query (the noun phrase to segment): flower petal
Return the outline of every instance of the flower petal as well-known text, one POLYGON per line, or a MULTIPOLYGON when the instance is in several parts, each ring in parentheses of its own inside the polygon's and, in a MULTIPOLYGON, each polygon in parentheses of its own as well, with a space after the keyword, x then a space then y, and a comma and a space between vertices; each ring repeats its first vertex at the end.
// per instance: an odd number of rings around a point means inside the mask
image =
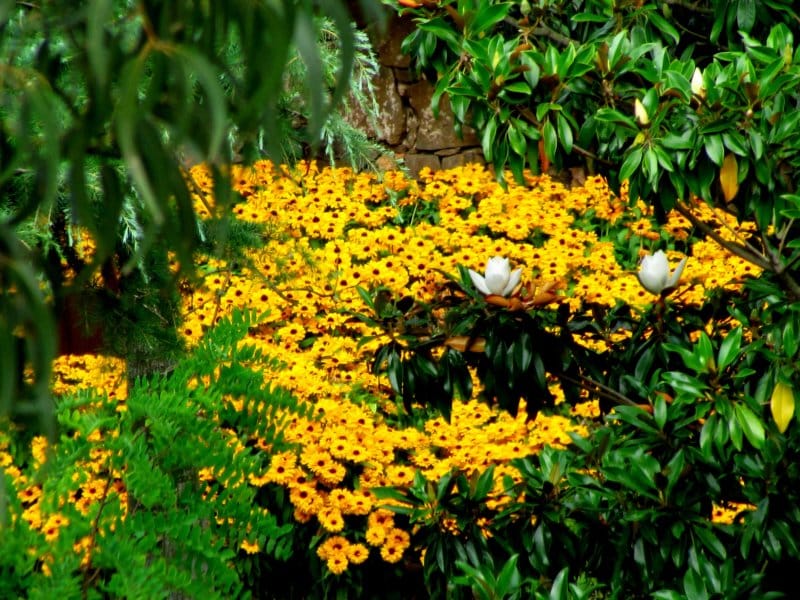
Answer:
POLYGON ((492 294, 503 295, 503 291, 508 281, 509 276, 508 273, 488 272, 485 278, 486 285, 492 294))
POLYGON ((676 286, 679 280, 686 263, 688 257, 684 257, 672 273, 669 278, 667 285, 668 289, 676 286))
POLYGON ((468 271, 473 283, 478 290, 482 293, 486 295, 490 295, 492 293, 487 286, 484 277, 473 270, 469 269, 468 271))
POLYGON ((485 273, 485 284, 492 294, 502 295, 510 276, 510 266, 507 258, 497 256, 490 259, 487 263, 485 273))
POLYGON ((502 292, 502 296, 508 296, 514 289, 518 284, 521 278, 522 270, 521 268, 516 268, 510 275, 509 280, 502 292))

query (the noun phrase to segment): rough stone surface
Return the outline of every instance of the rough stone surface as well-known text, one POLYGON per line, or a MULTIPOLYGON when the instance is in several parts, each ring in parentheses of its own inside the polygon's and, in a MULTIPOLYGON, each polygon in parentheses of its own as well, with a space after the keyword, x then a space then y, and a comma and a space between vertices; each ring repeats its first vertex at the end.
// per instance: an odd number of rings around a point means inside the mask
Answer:
POLYGON ((401 47, 403 39, 409 35, 414 29, 415 25, 410 17, 393 17, 381 39, 377 40, 375 45, 377 54, 382 65, 394 67, 408 68, 410 64, 410 57, 401 53, 401 47))
POLYGON ((440 99, 438 116, 434 116, 431 102, 433 91, 432 85, 426 81, 420 81, 408 87, 407 92, 409 102, 419 120, 419 127, 415 146, 417 150, 426 150, 435 151, 439 149, 456 147, 473 146, 477 144, 477 138, 473 130, 465 126, 463 140, 457 136, 454 129, 454 116, 450 108, 448 100, 444 97, 440 99))
POLYGON ((472 163, 486 164, 481 150, 476 148, 472 149, 468 149, 458 154, 457 154, 443 158, 441 163, 443 169, 449 169, 466 165, 472 163))
POLYGON ((433 170, 437 170, 441 169, 441 163, 438 157, 432 154, 405 154, 404 159, 405 165, 407 169, 412 177, 417 177, 419 173, 424 167, 428 167, 433 170))
POLYGON ((348 101, 351 112, 348 119, 352 124, 366 132, 369 137, 390 145, 397 145, 402 141, 406 129, 405 110, 402 100, 396 89, 394 77, 391 69, 382 66, 378 76, 373 82, 375 89, 375 97, 380 110, 377 121, 377 130, 367 117, 365 108, 356 103, 352 98, 348 101))
POLYGON ((407 114, 406 118, 407 128, 406 135, 403 146, 405 150, 410 150, 415 149, 419 125, 419 120, 413 110, 407 108, 407 114))
MULTIPOLYGON (((419 80, 419 78, 416 73, 411 70, 407 68, 393 68, 394 75, 397 82, 398 82, 398 86, 402 86, 404 84, 413 83, 419 80)), ((402 90, 401 93, 402 96, 402 90)))

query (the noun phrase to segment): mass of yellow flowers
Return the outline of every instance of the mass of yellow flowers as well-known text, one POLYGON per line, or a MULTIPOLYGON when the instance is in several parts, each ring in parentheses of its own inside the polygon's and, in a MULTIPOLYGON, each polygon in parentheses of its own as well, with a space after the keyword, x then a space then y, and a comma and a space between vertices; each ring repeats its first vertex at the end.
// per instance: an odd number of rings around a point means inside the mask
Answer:
MULTIPOLYGON (((571 310, 588 302, 610 306, 620 301, 639 307, 654 299, 637 281, 634 265, 620 265, 615 244, 622 242, 641 256, 674 242, 686 245, 666 253, 672 261, 690 255, 674 298, 685 304, 701 304, 709 289, 737 289, 745 277, 758 274, 754 265, 723 253, 715 243, 698 241, 688 246, 692 225, 677 213, 669 214, 666 223, 658 226, 649 208, 612 192, 601 177, 589 177, 583 185, 570 187, 546 176, 529 175, 525 186, 510 182, 504 189, 484 166, 470 165, 441 172, 423 171, 416 181, 399 172, 362 173, 303 162, 291 168, 261 161, 249 167, 237 167, 232 177, 241 200, 231 208, 236 219, 262 226, 264 245, 245 251, 245 261, 206 256, 197 266, 201 278, 184 291, 182 334, 189 349, 217 322, 236 309, 251 309, 263 316, 242 343, 258 347, 266 358, 278 358, 285 368, 264 371, 271 384, 283 387, 313 407, 313 418, 285 414, 285 438, 292 450, 275 452, 255 434, 249 445, 271 457, 266 471, 249 475, 248 486, 278 485, 286 489, 297 522, 320 530, 322 539, 315 553, 335 575, 357 566, 374 553, 389 563, 398 562, 409 549, 411 533, 397 526, 392 513, 371 490, 382 486, 409 487, 418 471, 432 481, 455 469, 468 475, 494 465, 495 488, 487 504, 498 511, 510 500, 504 492, 504 479, 520 477, 510 461, 537 452, 543 447, 569 445, 571 433, 585 436, 599 409, 595 399, 527 421, 524 409, 515 417, 473 399, 455 400, 451 419, 429 418, 422 427, 400 427, 390 418, 396 406, 388 382, 370 372, 369 363, 382 334, 350 316, 368 310, 356 289, 382 286, 394 293, 427 300, 459 265, 482 272, 488 258, 501 255, 522 271, 522 280, 555 280, 571 310), (379 399, 378 404, 355 401, 359 394, 379 399), (366 528, 355 532, 353 523, 366 523, 366 528), (619 239, 605 236, 612 229, 619 239)), ((58 396, 88 386, 102 391, 123 411, 127 389, 123 360, 97 356, 61 356, 56 363, 53 390, 58 396)), ((25 520, 47 539, 55 539, 65 519, 42 503, 41 488, 13 465, 6 438, 0 439, 0 466, 15 477, 25 520)), ((94 464, 87 464, 71 498, 85 515, 102 494, 125 506, 125 488, 107 489, 97 474, 104 459, 99 445, 94 464)), ((219 216, 209 169, 201 165, 191 169, 197 212, 202 219, 219 216)), ((747 235, 752 227, 697 203, 696 212, 728 239, 747 235)), ((35 439, 35 460, 46 461, 46 442, 35 439)), ((240 548, 249 554, 260 552, 258 542, 244 541, 240 548)), ((227 398, 234 407, 242 407, 241 398, 227 398)), ((205 470, 199 478, 211 480, 215 473, 205 470)))

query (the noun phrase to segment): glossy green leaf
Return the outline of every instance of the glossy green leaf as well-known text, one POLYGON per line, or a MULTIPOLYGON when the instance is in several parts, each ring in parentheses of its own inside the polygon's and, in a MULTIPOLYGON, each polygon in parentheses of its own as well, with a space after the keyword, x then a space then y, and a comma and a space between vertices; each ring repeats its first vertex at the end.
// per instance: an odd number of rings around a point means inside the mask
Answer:
POLYGON ((559 139, 563 148, 566 153, 571 153, 573 146, 573 136, 572 129, 568 121, 562 112, 559 112, 556 118, 558 134, 559 139))
POLYGON ((673 44, 678 44, 680 40, 680 34, 676 28, 659 14, 654 11, 650 11, 647 17, 648 21, 670 39, 673 44))
POLYGON ((484 127, 481 137, 481 143, 484 156, 487 161, 492 161, 494 156, 494 148, 498 126, 498 122, 496 118, 493 117, 488 120, 484 127))
POLYGON ((527 139, 520 129, 511 123, 508 128, 507 135, 509 144, 514 153, 523 157, 527 155, 527 139))
POLYGON ((717 360, 717 366, 719 371, 723 371, 736 360, 741 350, 742 328, 739 326, 730 331, 720 345, 717 360))
POLYGON ((544 142, 544 147, 545 153, 549 159, 553 160, 556 156, 558 142, 557 141, 557 133, 550 120, 547 120, 544 124, 542 130, 542 134, 544 142))
POLYGON ((511 3, 502 3, 496 4, 488 3, 481 3, 479 9, 475 14, 473 18, 468 21, 466 34, 471 37, 479 35, 487 31, 505 18, 511 7, 511 3))
POLYGON ((738 0, 737 5, 737 13, 736 13, 738 28, 745 32, 750 32, 755 23, 756 15, 756 0, 738 0))
POLYGON ((705 150, 707 155, 717 166, 721 167, 724 160, 724 147, 721 135, 710 135, 705 137, 705 150))
POLYGON ((565 567, 560 570, 553 581, 549 596, 549 600, 569 600, 570 595, 569 592, 569 567, 565 567))
POLYGON ((648 148, 644 153, 642 162, 643 172, 651 186, 655 186, 659 176, 658 157, 652 148, 648 148))
POLYGON ((497 593, 504 597, 512 595, 512 590, 517 589, 521 583, 521 577, 517 566, 519 554, 514 554, 505 562, 497 578, 497 593))
POLYGON ((527 83, 533 91, 538 86, 540 75, 540 69, 538 64, 530 53, 523 52, 525 53, 520 54, 520 61, 523 67, 523 75, 527 83))
POLYGON ((663 430, 667 420, 667 404, 663 396, 658 394, 654 402, 654 409, 653 413, 656 424, 660 430, 663 430))
POLYGON ((760 450, 763 446, 765 439, 765 431, 763 423, 752 411, 749 407, 741 403, 735 404, 735 414, 737 422, 741 425, 742 430, 746 437, 753 447, 760 450))
POLYGON ((472 499, 478 501, 484 500, 492 490, 494 483, 494 466, 491 465, 481 474, 477 481, 472 499))
POLYGON ((643 154, 643 149, 640 147, 636 147, 628 153, 620 168, 619 177, 620 181, 630 180, 634 173, 641 165, 643 154))
POLYGON ((429 32, 441 39, 454 51, 458 51, 461 46, 461 38, 454 30, 450 24, 446 22, 443 18, 439 17, 423 22, 418 25, 420 30, 429 32))
POLYGON ((683 587, 686 600, 709 600, 710 597, 703 581, 703 580, 697 572, 692 569, 688 569, 683 578, 683 587))
POLYGON ((705 524, 697 524, 693 529, 694 534, 697 536, 705 547, 721 560, 725 560, 727 557, 727 551, 724 545, 713 531, 705 524))

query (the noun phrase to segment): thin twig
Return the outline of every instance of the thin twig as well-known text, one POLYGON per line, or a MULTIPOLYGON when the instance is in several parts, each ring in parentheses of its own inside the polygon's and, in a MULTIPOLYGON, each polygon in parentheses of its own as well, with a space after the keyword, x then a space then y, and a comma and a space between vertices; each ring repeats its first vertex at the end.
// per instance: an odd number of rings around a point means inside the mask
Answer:
POLYGON ((578 379, 574 378, 563 373, 558 376, 571 383, 580 387, 585 390, 606 398, 616 403, 631 406, 638 407, 637 403, 633 401, 623 394, 603 384, 583 375, 578 375, 578 379))
POLYGON ((771 270, 771 264, 764 256, 759 253, 754 253, 744 246, 740 244, 726 240, 714 229, 705 223, 692 213, 690 209, 679 201, 675 206, 676 210, 696 227, 711 238, 721 246, 733 254, 750 262, 762 269, 767 270, 771 270))
POLYGON ((759 254, 760 250, 754 246, 750 244, 741 236, 741 234, 732 227, 729 224, 725 219, 719 216, 721 212, 717 207, 713 206, 711 208, 714 215, 722 224, 723 226, 737 238, 740 244, 748 249, 755 254, 759 254))

